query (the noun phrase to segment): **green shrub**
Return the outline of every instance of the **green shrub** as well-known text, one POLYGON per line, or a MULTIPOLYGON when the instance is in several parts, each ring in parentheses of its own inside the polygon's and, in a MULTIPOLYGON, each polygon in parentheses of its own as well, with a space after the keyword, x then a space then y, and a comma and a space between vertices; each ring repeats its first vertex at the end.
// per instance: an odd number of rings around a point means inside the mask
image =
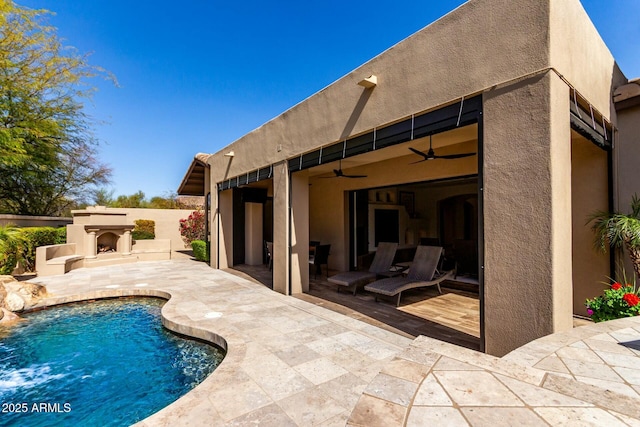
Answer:
MULTIPOLYGON (((24 267, 27 271, 35 271, 35 256, 37 247, 42 246, 57 244, 59 243, 62 235, 56 228, 50 227, 34 227, 18 228, 11 226, 0 227, 0 274, 11 274, 17 263, 21 262, 24 267)), ((65 231, 65 241, 66 239, 66 228, 65 231)))
POLYGON ((134 229, 131 234, 133 239, 136 240, 152 240, 156 237, 153 233, 143 230, 136 230, 134 229))
POLYGON ((191 242, 191 246, 193 250, 194 256, 198 261, 209 261, 209 244, 201 240, 195 240, 191 242))
POLYGON ((37 247, 57 244, 59 238, 58 229, 51 227, 27 227, 20 229, 20 233, 22 242, 21 253, 19 257, 23 263, 26 270, 29 271, 35 271, 35 256, 37 247))
POLYGON ((0 275, 11 275, 13 271, 16 266, 18 260, 17 255, 17 248, 7 245, 3 245, 5 246, 0 254, 0 275))
POLYGON ((135 226, 132 233, 139 233, 140 236, 152 236, 150 237, 134 237, 134 239, 144 240, 145 239, 155 239, 155 221, 153 220, 139 219, 134 221, 135 226))
POLYGON ((21 243, 21 239, 20 230, 14 226, 10 225, 5 226, 0 226, 0 275, 10 275, 13 271, 19 259, 21 243))
POLYGON ((629 280, 626 276, 623 268, 620 280, 614 281, 604 290, 603 294, 592 299, 587 299, 585 303, 587 310, 587 314, 594 322, 598 322, 616 319, 626 317, 631 317, 640 315, 640 289, 636 286, 635 279, 629 280))
POLYGON ((56 229, 57 237, 55 244, 66 244, 67 240, 67 228, 65 227, 60 227, 56 229))

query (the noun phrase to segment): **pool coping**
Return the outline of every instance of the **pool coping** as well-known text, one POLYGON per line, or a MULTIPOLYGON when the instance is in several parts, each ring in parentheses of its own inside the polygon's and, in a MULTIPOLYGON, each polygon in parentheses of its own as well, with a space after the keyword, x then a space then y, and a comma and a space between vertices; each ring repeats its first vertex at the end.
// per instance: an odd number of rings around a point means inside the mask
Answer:
POLYGON ((164 311, 167 304, 172 298, 171 293, 153 289, 127 289, 117 290, 106 290, 96 291, 64 297, 48 297, 44 298, 24 312, 31 312, 59 305, 83 302, 88 302, 94 300, 118 298, 139 297, 145 297, 158 298, 165 301, 161 311, 161 319, 163 326, 175 333, 183 335, 187 337, 201 340, 221 348, 226 353, 228 349, 227 341, 221 336, 213 332, 193 327, 187 327, 168 318, 164 311))
POLYGON ((138 296, 143 297, 158 297, 168 300, 162 309, 162 324, 176 333, 210 342, 226 351, 225 357, 215 371, 200 384, 168 406, 135 424, 147 426, 203 423, 207 425, 243 425, 259 418, 261 425, 307 425, 311 424, 344 425, 361 392, 372 377, 397 353, 410 343, 410 339, 301 300, 281 295, 248 280, 221 271, 179 261, 138 263, 137 268, 153 270, 160 266, 182 268, 189 266, 197 268, 196 275, 187 280, 192 286, 171 287, 163 284, 163 278, 146 275, 146 287, 136 287, 139 277, 134 280, 129 279, 107 280, 88 290, 86 286, 79 286, 74 290, 63 284, 67 281, 77 281, 78 276, 107 276, 116 269, 125 272, 136 269, 130 265, 124 266, 74 270, 66 275, 37 278, 30 282, 46 285, 52 296, 40 301, 34 308, 97 299, 138 296), (275 343, 280 340, 275 335, 274 323, 280 320, 278 311, 283 311, 317 327, 299 329, 308 336, 295 345, 314 349, 304 362, 286 366, 277 360, 273 355, 293 346, 285 342, 275 343), (202 289, 197 283, 204 275, 217 277, 223 284, 225 298, 234 293, 245 293, 248 298, 241 297, 244 308, 236 321, 224 322, 225 318, 233 317, 234 304, 228 304, 224 310, 221 305, 212 304, 202 307, 202 289), (373 357, 367 357, 372 362, 370 367, 354 367, 354 360, 341 361, 340 353, 347 350, 352 351, 356 341, 362 342, 373 357), (279 376, 262 375, 254 369, 262 360, 267 360, 287 371, 280 386, 268 382, 279 376), (339 382, 342 376, 351 390, 340 392, 349 395, 348 404, 330 398, 331 382, 339 382), (256 402, 243 402, 238 408, 237 399, 243 399, 229 392, 237 381, 254 395, 256 402), (274 318, 262 327, 251 314, 252 299, 261 307, 256 310, 258 316, 269 315, 274 318), (314 397, 326 395, 332 403, 324 410, 322 400, 314 397), (301 409, 301 400, 316 408, 313 413, 301 409), (287 388, 287 378, 296 383, 293 389, 287 388), (191 305, 200 305, 197 313, 187 308, 191 305), (338 370, 344 374, 337 378, 332 370, 338 370), (236 407, 231 410, 223 410, 224 406, 236 407), (355 341, 353 345, 345 344, 350 339, 355 341))

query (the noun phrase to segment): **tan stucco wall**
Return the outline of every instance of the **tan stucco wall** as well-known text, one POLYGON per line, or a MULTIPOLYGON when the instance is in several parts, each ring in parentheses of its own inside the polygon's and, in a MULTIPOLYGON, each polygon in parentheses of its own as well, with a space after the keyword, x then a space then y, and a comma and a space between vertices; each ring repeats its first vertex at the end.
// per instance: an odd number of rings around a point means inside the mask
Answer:
POLYGON ((273 230, 273 290, 285 294, 289 294, 289 282, 290 278, 289 271, 290 266, 287 254, 289 245, 289 196, 290 192, 289 183, 289 170, 286 161, 273 166, 273 190, 274 194, 273 207, 273 215, 274 219, 273 230))
POLYGON ((601 295, 610 272, 609 256, 594 248, 594 234, 590 228, 591 224, 587 224, 591 215, 597 211, 608 211, 608 178, 607 153, 588 140, 574 134, 572 144, 572 219, 573 223, 572 232, 573 246, 572 250, 573 270, 573 312, 578 315, 586 316, 585 299, 601 295))
POLYGON ((179 228, 179 220, 187 218, 194 210, 174 209, 155 209, 133 208, 120 208, 116 210, 126 213, 128 223, 134 223, 135 220, 142 219, 147 219, 155 221, 155 239, 169 239, 171 242, 171 249, 173 252, 178 251, 190 250, 190 247, 186 247, 180 235, 179 228))
MULTIPOLYGON (((612 93, 615 88, 626 83, 626 78, 619 69, 612 55, 590 20, 586 12, 578 0, 548 0, 551 5, 550 28, 550 56, 549 63, 553 67, 577 89, 598 111, 611 120, 615 120, 615 112, 612 100, 612 93)), ((612 20, 611 24, 616 25, 612 20)))
POLYGON ((250 265, 263 265, 263 250, 264 246, 263 231, 263 204, 257 203, 245 203, 245 216, 244 221, 245 237, 244 241, 245 251, 245 264, 250 265))
POLYGON ((638 166, 640 159, 640 106, 623 110, 618 113, 618 126, 619 132, 615 152, 615 159, 618 178, 617 183, 618 190, 616 194, 617 208, 623 212, 630 212, 630 206, 633 194, 638 194, 640 197, 640 169, 638 166))
POLYGON ((568 89, 554 73, 536 77, 512 86, 485 93, 484 99, 484 188, 485 264, 484 275, 486 352, 500 356, 538 337, 571 327, 571 193, 569 100, 568 89))
POLYGON ((84 225, 72 224, 67 226, 67 234, 66 239, 68 243, 75 242, 76 246, 76 254, 84 255, 90 253, 90 248, 87 248, 85 242, 85 233, 84 225))
POLYGON ((72 211, 73 217, 73 224, 76 225, 133 225, 133 220, 127 217, 127 213, 123 210, 119 209, 109 208, 102 206, 91 206, 82 210, 72 211))
MULTIPOLYGON (((638 167, 640 160, 640 106, 625 109, 618 112, 618 138, 614 152, 614 161, 616 173, 616 183, 617 190, 614 195, 615 210, 626 214, 631 212, 631 201, 634 194, 637 194, 640 198, 640 167, 638 167)), ((621 258, 628 276, 631 276, 632 266, 626 253, 621 258)), ((639 284, 640 278, 637 278, 639 284)))
MULTIPOLYGON (((233 190, 229 190, 218 193, 218 212, 215 231, 218 235, 218 245, 212 243, 212 246, 218 246, 217 254, 218 268, 227 268, 233 265, 233 190)), ((211 241, 216 243, 216 240, 211 241)), ((212 229, 212 236, 214 232, 212 229)))
POLYGON ((0 214, 0 226, 13 225, 19 227, 39 227, 43 226, 50 227, 62 227, 72 223, 72 218, 66 217, 29 216, 24 215, 0 214))
POLYGON ((292 238, 291 245, 292 249, 291 266, 291 280, 292 288, 291 292, 295 294, 309 291, 309 190, 308 171, 303 171, 292 175, 292 194, 296 196, 292 200, 291 214, 292 218, 291 229, 292 238))

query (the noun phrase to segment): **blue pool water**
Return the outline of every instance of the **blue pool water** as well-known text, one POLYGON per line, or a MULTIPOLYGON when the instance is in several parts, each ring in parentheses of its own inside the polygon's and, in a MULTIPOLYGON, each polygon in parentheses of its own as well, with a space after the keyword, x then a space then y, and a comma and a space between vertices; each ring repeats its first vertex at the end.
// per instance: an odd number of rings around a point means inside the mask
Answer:
POLYGON ((0 426, 126 426, 145 418, 176 400, 206 378, 220 363, 225 354, 219 348, 195 341, 181 338, 167 331, 161 324, 160 311, 165 301, 153 298, 135 298, 129 299, 105 300, 54 307, 23 316, 25 320, 12 327, 0 327, 0 426))

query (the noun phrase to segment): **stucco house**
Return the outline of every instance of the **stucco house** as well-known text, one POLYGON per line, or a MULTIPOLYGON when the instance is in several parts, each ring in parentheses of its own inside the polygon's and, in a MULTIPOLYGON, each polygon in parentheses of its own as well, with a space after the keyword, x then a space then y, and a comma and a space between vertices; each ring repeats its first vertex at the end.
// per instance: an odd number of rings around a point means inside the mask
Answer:
POLYGON ((592 248, 593 235, 585 221, 595 210, 626 209, 640 179, 635 160, 640 158, 640 86, 622 73, 578 0, 471 0, 214 154, 197 154, 181 184, 178 194, 207 196, 213 269, 262 261, 263 241, 273 241, 273 290, 289 295, 309 290, 308 252, 310 239, 332 244, 329 268, 342 271, 356 268, 360 256, 374 249, 379 241, 394 240, 406 246, 435 241, 456 255, 461 269, 479 281, 482 350, 500 356, 538 337, 571 328, 573 313, 584 314, 584 299, 602 292, 602 281, 611 274, 614 260, 592 248), (427 154, 431 147, 436 156, 453 156, 429 160, 410 148, 427 154))

